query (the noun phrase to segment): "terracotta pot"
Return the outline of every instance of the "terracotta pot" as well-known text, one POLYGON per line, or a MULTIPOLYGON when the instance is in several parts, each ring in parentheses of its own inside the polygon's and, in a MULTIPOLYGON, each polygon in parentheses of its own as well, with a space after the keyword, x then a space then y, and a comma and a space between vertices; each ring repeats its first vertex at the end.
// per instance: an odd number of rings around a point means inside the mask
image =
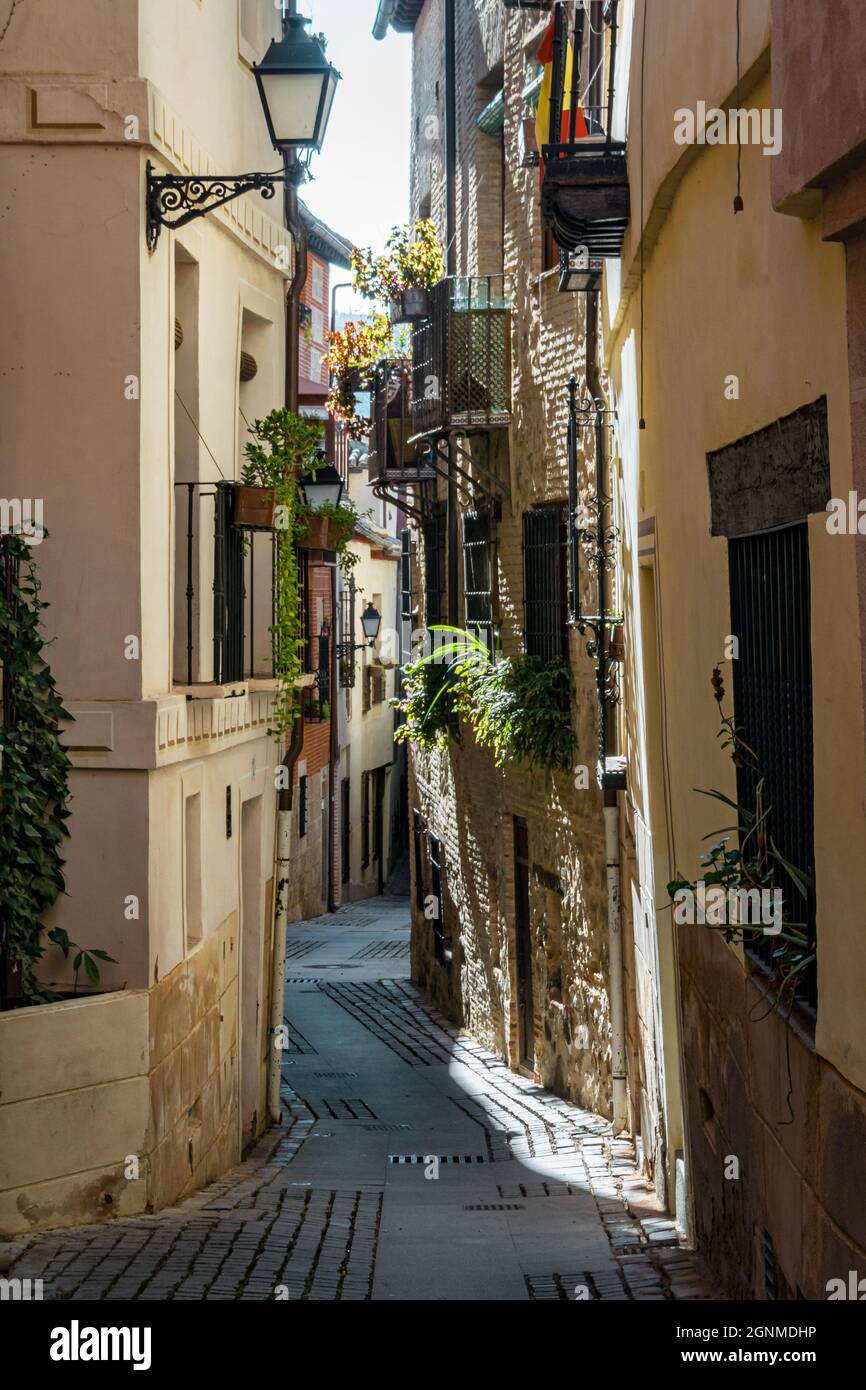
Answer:
POLYGON ((390 321, 396 324, 426 317, 429 313, 429 295, 427 290, 418 288, 410 288, 403 291, 401 295, 395 300, 391 301, 389 308, 390 321))
POLYGON ((273 529, 276 507, 276 494, 274 488, 239 486, 235 489, 234 525, 251 529, 273 529))
POLYGON ((307 532, 297 543, 300 549, 316 549, 329 550, 334 548, 332 543, 330 519, 313 513, 306 518, 307 532))

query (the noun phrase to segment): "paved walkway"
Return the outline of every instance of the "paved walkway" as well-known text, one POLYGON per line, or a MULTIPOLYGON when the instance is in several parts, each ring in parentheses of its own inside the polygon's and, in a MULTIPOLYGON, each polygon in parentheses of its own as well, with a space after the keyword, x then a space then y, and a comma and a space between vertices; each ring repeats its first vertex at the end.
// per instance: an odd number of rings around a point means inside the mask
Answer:
POLYGON ((185 1203, 159 1214, 34 1238, 10 1274, 44 1279, 46 1299, 288 1299, 461 1300, 681 1299, 707 1296, 695 1266, 637 1172, 630 1142, 612 1139, 607 1123, 509 1071, 497 1058, 443 1020, 408 983, 408 905, 403 898, 381 898, 343 907, 337 914, 290 927, 287 951, 286 1017, 291 1042, 283 1063, 287 1124, 268 1133, 244 1163, 185 1203))

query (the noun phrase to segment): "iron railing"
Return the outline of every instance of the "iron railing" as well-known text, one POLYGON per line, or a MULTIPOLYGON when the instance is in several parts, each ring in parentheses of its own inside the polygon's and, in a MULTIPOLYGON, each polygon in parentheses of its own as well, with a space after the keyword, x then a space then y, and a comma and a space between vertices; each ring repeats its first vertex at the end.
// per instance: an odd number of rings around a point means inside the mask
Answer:
POLYGON ((273 581, 279 532, 257 539, 255 531, 244 531, 233 523, 235 484, 223 481, 214 483, 182 482, 175 483, 177 502, 175 612, 173 671, 176 685, 225 684, 249 678, 271 679, 275 671, 271 628, 273 624, 273 581))
POLYGON ((386 482, 401 486, 435 479, 436 474, 428 462, 429 454, 410 442, 414 430, 411 406, 412 376, 410 365, 402 360, 384 360, 377 365, 371 390, 371 418, 369 476, 371 483, 386 482))
POLYGON ((483 276, 455 276, 441 280, 430 292, 430 315, 416 323, 412 334, 412 381, 411 410, 413 438, 452 428, 485 429, 508 426, 511 416, 511 297, 509 277, 500 274, 483 276))
POLYGON ((630 214, 630 202, 625 142, 612 136, 616 73, 618 0, 612 0, 607 8, 609 40, 606 56, 604 38, 598 23, 599 4, 595 4, 596 20, 590 15, 589 51, 584 61, 584 41, 588 15, 582 4, 575 7, 572 31, 569 37, 568 8, 563 2, 556 5, 554 23, 552 90, 548 138, 541 151, 544 168, 541 207, 542 224, 551 230, 560 246, 569 251, 584 246, 589 256, 619 257, 630 214), (606 58, 607 78, 606 101, 601 101, 606 58), (573 61, 567 62, 570 47, 573 61))

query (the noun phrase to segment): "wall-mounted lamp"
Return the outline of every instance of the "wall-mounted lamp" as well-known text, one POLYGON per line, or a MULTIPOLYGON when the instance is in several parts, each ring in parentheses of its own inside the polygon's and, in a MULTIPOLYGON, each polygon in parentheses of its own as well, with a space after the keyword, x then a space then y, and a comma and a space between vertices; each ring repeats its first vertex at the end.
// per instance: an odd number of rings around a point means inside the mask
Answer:
POLYGON ((560 292, 588 292, 600 289, 604 267, 602 259, 589 256, 586 247, 579 247, 572 251, 560 248, 560 279, 559 288, 560 292))
POLYGON ((307 162, 313 151, 321 151, 340 74, 328 61, 319 41, 304 31, 310 19, 296 15, 286 16, 284 37, 273 41, 261 63, 253 68, 270 138, 276 151, 296 155, 283 171, 224 176, 202 176, 156 175, 150 162, 146 163, 147 193, 147 244, 151 253, 156 247, 162 227, 177 228, 251 191, 259 191, 266 200, 274 198, 277 184, 288 182, 300 185, 307 177, 306 162, 297 152, 305 152, 307 162))
MULTIPOLYGON (((324 463, 299 478, 299 484, 307 504, 314 512, 327 505, 335 507, 339 506, 344 487, 343 480, 332 464, 324 463)), ((316 454, 320 460, 324 460, 324 451, 320 450, 316 454)))

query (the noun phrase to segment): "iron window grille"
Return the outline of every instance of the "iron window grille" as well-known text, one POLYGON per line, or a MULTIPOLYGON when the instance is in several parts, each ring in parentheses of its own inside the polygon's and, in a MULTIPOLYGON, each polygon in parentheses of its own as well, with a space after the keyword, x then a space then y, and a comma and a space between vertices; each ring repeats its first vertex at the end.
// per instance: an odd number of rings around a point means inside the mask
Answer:
POLYGON ((263 678, 273 677, 274 641, 267 633, 273 625, 273 583, 279 539, 276 531, 265 541, 234 524, 235 483, 225 481, 213 483, 175 482, 178 511, 177 536, 177 636, 174 681, 188 685, 203 683, 225 684, 255 676, 263 678), (205 661, 203 639, 204 617, 200 590, 203 573, 210 564, 205 554, 212 531, 212 664, 205 661), (270 556, 261 557, 261 544, 269 546, 270 556))
POLYGON ((317 691, 318 715, 321 722, 325 717, 325 705, 330 701, 330 662, 331 626, 330 622, 326 617, 323 621, 317 640, 318 659, 315 680, 317 691))
POLYGON ((401 531, 401 618, 403 622, 411 622, 413 617, 412 560, 411 530, 406 528, 401 531))
POLYGON ((446 572, 446 507, 444 502, 436 502, 433 515, 422 523, 422 533, 424 545, 424 568, 425 620, 428 627, 444 623, 446 619, 445 594, 446 572))
MULTIPOLYGON (((762 807, 768 808, 768 830, 782 856, 798 870, 814 874, 814 804, 810 573, 807 523, 803 521, 785 528, 729 540, 729 566, 732 628, 739 641, 739 658, 732 663, 735 717, 743 740, 754 753, 754 768, 746 761, 737 771, 737 794, 739 803, 754 815, 758 804, 758 781, 764 779, 762 807)), ((816 902, 814 884, 805 901, 787 872, 778 866, 774 877, 784 896, 785 910, 796 920, 806 922, 811 940, 815 940, 816 902)), ((813 1010, 817 1004, 817 971, 815 962, 799 976, 798 997, 813 1010)), ((777 940, 771 935, 750 935, 744 949, 768 966, 777 940)))
POLYGON ((566 509, 561 503, 537 507, 523 514, 524 595, 524 641, 527 655, 545 660, 565 658, 567 651, 566 509))
POLYGON ((299 808, 299 838, 305 838, 307 831, 308 809, 308 795, 307 778, 305 774, 304 776, 299 777, 299 796, 298 800, 299 808))
POLYGON ((386 695, 386 673, 381 667, 369 666, 364 670, 369 685, 368 708, 384 703, 386 695))
POLYGON ((354 652, 355 618, 356 606, 356 588, 354 579, 350 578, 347 585, 342 591, 340 601, 340 642, 339 685, 341 689, 350 689, 356 686, 356 666, 354 652))
POLYGON ((444 965, 447 961, 446 940, 444 926, 442 892, 443 862, 443 848, 440 840, 436 836, 429 834, 429 855, 431 871, 431 893, 434 899, 435 915, 432 920, 433 924, 434 950, 436 959, 444 965))
POLYGON ((421 814, 418 809, 413 809, 412 815, 413 827, 414 860, 415 878, 415 905, 418 912, 423 912, 425 904, 425 883, 423 845, 424 828, 421 814))
POLYGON ((492 658, 496 654, 493 591, 493 558, 492 554, 493 522, 489 512, 464 512, 462 518, 463 534, 464 586, 464 626, 484 642, 492 658))

